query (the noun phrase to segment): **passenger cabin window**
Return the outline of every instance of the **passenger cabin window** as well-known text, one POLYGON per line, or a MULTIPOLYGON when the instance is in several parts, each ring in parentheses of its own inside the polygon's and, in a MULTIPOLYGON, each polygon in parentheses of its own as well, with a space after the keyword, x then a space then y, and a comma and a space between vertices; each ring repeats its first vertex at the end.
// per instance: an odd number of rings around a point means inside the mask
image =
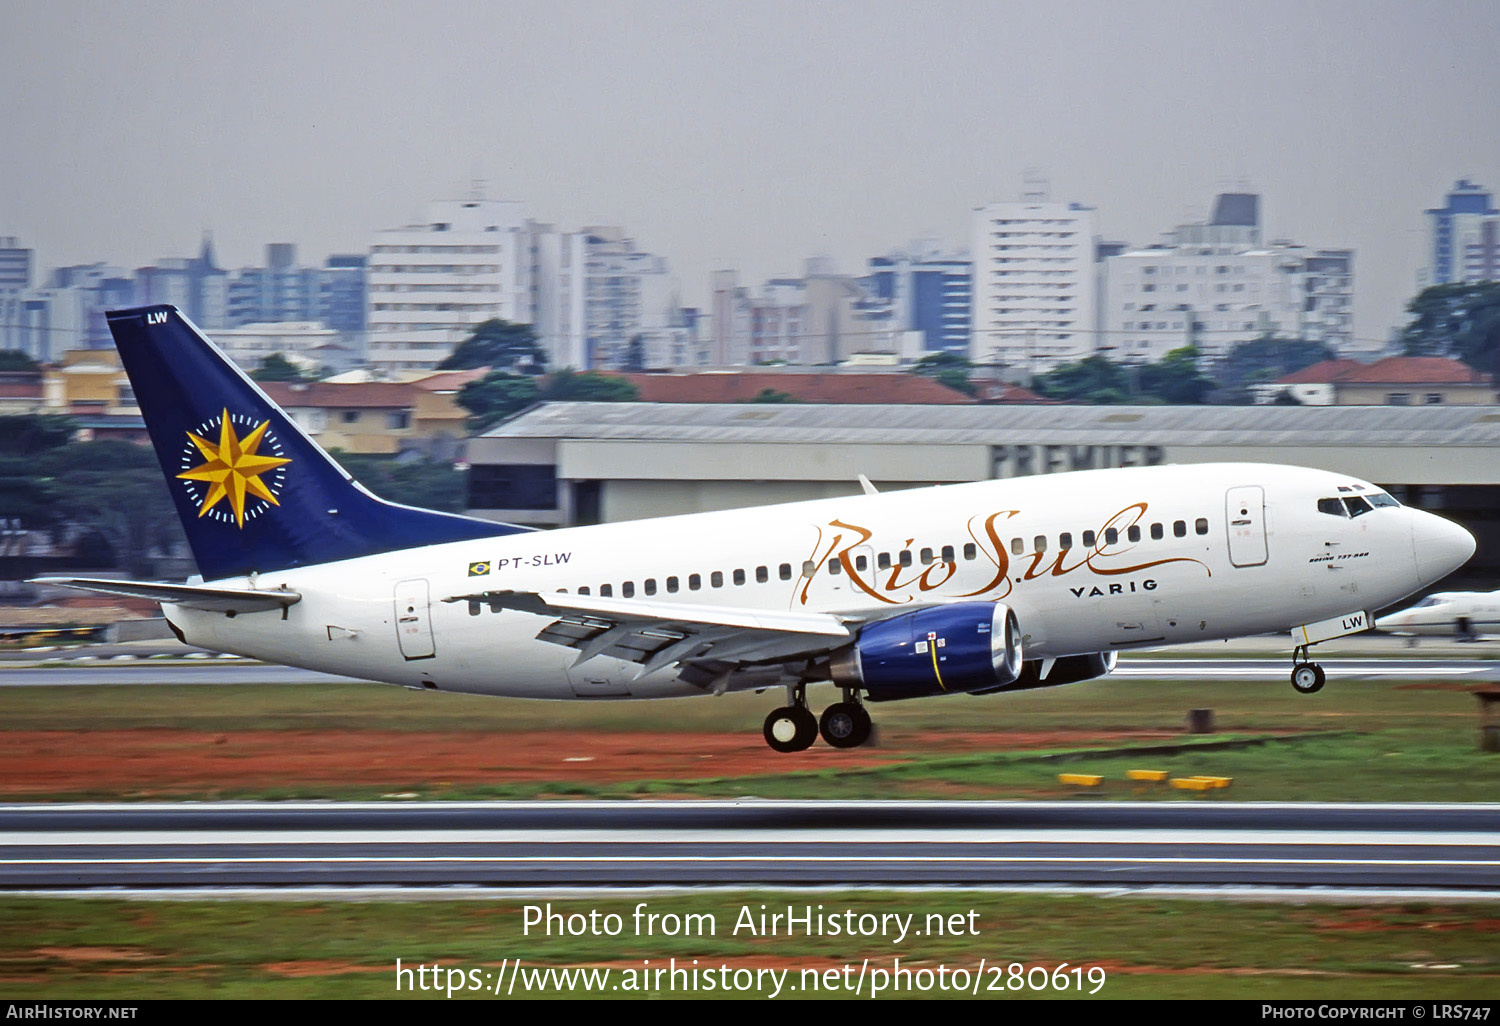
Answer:
POLYGON ((625 598, 630 598, 634 596, 634 582, 627 581, 622 584, 621 595, 625 598))
POLYGON ((973 543, 966 543, 963 550, 964 560, 974 560, 977 556, 977 546, 973 543))
POLYGON ((679 579, 674 576, 669 576, 666 580, 666 589, 668 593, 675 593, 679 591, 679 579))
POLYGON ((841 571, 841 564, 839 559, 835 558, 829 560, 827 564, 828 573, 832 575, 838 575, 841 571))
POLYGON ((766 583, 769 579, 769 574, 768 567, 764 566, 758 566, 756 569, 756 579, 757 583, 766 583))
POLYGON ((1047 538, 1043 535, 1039 535, 1034 537, 1034 551, 1038 553, 1045 552, 1047 547, 1047 538))
POLYGON ((784 563, 779 565, 779 576, 780 580, 785 581, 791 580, 792 576, 792 571, 791 564, 784 563))
POLYGON ((599 590, 600 597, 612 597, 612 585, 608 584, 602 584, 599 590))
POLYGON ((746 580, 746 572, 742 569, 737 569, 733 571, 733 580, 735 585, 739 586, 745 584, 746 580))
POLYGON ((649 596, 657 594, 657 583, 655 579, 648 578, 643 583, 643 589, 645 594, 649 596))
POLYGON ((1184 520, 1176 520, 1173 525, 1173 529, 1174 537, 1181 538, 1186 537, 1187 533, 1187 526, 1184 520))
POLYGON ((712 588, 719 588, 723 587, 723 573, 719 571, 713 571, 710 576, 710 583, 712 588))
POLYGON ((1163 540, 1165 533, 1162 523, 1152 523, 1150 530, 1150 535, 1153 540, 1163 540))
POLYGON ((955 550, 952 545, 942 546, 941 553, 941 558, 943 562, 951 563, 955 561, 955 550))
POLYGON ((1140 542, 1142 535, 1139 525, 1131 525, 1127 530, 1127 537, 1130 542, 1140 542))
POLYGON ((868 569, 868 557, 864 555, 857 555, 855 561, 855 566, 857 571, 864 571, 868 569))
POLYGON ((589 586, 581 586, 578 590, 578 594, 582 596, 587 596, 591 594, 589 586))
POLYGON ((1023 554, 1024 550, 1024 540, 1018 537, 1013 539, 1011 544, 1012 554, 1019 555, 1023 554))
POLYGON ((812 578, 817 571, 817 566, 814 562, 809 560, 804 562, 802 566, 802 576, 806 578, 812 578))
POLYGON ((701 590, 701 576, 696 573, 690 575, 688 581, 689 589, 693 591, 701 590))
POLYGON ((1206 518, 1197 518, 1195 522, 1195 528, 1196 534, 1202 536, 1209 534, 1209 525, 1206 518))
POLYGON ((877 567, 882 570, 887 569, 891 566, 891 558, 889 553, 882 552, 877 555, 877 567))
POLYGON ((1118 531, 1114 528, 1108 528, 1105 532, 1105 541, 1106 545, 1115 545, 1118 541, 1118 531))
POLYGON ((933 551, 930 547, 925 547, 920 550, 920 557, 922 565, 928 565, 935 561, 933 551))
POLYGON ((899 562, 902 567, 910 567, 912 564, 912 554, 910 550, 902 550, 899 554, 899 562))
POLYGON ((1059 548, 1063 550, 1070 550, 1072 547, 1072 535, 1068 532, 1062 532, 1059 537, 1059 548))
POLYGON ((1084 548, 1094 548, 1096 541, 1096 536, 1095 532, 1091 530, 1083 531, 1082 540, 1084 548))

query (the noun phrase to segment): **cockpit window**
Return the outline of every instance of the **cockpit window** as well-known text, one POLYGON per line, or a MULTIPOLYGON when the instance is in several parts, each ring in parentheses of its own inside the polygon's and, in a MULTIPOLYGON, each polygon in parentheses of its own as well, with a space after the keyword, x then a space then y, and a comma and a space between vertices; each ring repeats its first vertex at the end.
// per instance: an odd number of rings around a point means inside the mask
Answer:
POLYGON ((1341 517, 1346 517, 1347 513, 1340 498, 1323 498, 1318 500, 1317 507, 1320 513, 1341 517))
POLYGON ((1377 491, 1366 494, 1366 497, 1373 507, 1399 507, 1400 503, 1387 493, 1377 491))
POLYGON ((1372 510, 1372 506, 1363 496, 1351 496, 1345 497, 1344 502, 1348 509, 1350 517, 1357 517, 1372 510))

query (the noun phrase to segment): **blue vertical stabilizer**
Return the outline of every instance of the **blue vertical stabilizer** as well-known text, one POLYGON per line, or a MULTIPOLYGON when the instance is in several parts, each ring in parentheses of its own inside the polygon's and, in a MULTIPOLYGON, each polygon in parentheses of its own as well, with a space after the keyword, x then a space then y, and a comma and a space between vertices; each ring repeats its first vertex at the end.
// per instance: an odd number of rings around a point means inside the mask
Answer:
POLYGON ((108 312, 108 322, 198 566, 207 580, 323 563, 425 545, 515 534, 528 528, 398 505, 379 499, 359 485, 172 305, 161 305, 108 312))

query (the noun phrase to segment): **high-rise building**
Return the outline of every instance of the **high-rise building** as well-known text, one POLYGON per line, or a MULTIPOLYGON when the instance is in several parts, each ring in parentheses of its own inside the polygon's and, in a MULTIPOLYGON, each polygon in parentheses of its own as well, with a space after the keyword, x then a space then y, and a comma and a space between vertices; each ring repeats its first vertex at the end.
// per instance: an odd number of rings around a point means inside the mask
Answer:
POLYGON ((673 312, 678 309, 677 288, 664 258, 637 250, 636 243, 618 226, 593 226, 582 229, 585 240, 585 294, 584 298, 586 367, 637 370, 673 367, 672 352, 681 352, 683 339, 673 337, 680 332, 673 312))
POLYGON ((742 365, 752 361, 750 356, 753 319, 753 307, 748 288, 739 285, 737 271, 721 270, 711 273, 710 344, 708 362, 710 366, 723 367, 742 365))
POLYGON ((318 322, 355 340, 364 331, 366 311, 366 257, 362 255, 336 255, 328 257, 323 267, 302 266, 297 263, 295 243, 273 243, 267 245, 265 266, 243 268, 234 273, 228 284, 227 326, 236 327, 254 324, 299 322, 318 322))
POLYGON ((529 238, 532 323, 549 367, 582 369, 588 366, 585 307, 587 271, 587 237, 584 233, 560 231, 554 225, 527 221, 527 233, 529 238))
POLYGON ((1179 226, 1157 245, 1117 253, 1102 260, 1099 351, 1119 362, 1150 362, 1177 348, 1194 345, 1208 357, 1218 357, 1234 345, 1270 334, 1325 342, 1340 350, 1352 341, 1353 250, 1329 249, 1312 251, 1289 241, 1262 242, 1259 196, 1245 192, 1218 195, 1209 220, 1179 226))
POLYGON ((922 332, 922 348, 927 352, 943 351, 968 356, 971 332, 973 284, 973 265, 967 257, 943 254, 934 244, 915 244, 908 250, 870 259, 866 287, 875 299, 889 305, 896 330, 922 332))
POLYGON ((1050 202, 1043 193, 1032 193, 1020 202, 995 203, 975 210, 972 246, 972 322, 968 351, 972 362, 997 366, 1024 377, 1090 355, 1094 350, 1096 287, 1094 253, 1097 224, 1095 209, 1075 203, 1050 202))
POLYGON ((16 291, 31 288, 33 251, 20 245, 16 237, 6 236, 0 238, 0 291, 16 291))
POLYGON ((522 203, 474 199, 433 203, 427 222, 379 232, 371 247, 368 274, 367 360, 374 366, 389 371, 432 369, 483 322, 496 318, 518 323, 531 323, 530 249, 525 236, 522 203))
POLYGON ((1447 194, 1444 207, 1426 210, 1430 229, 1429 264, 1422 274, 1420 285, 1427 286, 1442 284, 1500 280, 1500 210, 1495 209, 1492 193, 1467 179, 1460 179, 1447 194))
POLYGON ((165 258, 153 265, 138 268, 135 273, 137 300, 143 304, 168 303, 176 306, 197 324, 207 330, 228 326, 228 273, 216 264, 211 237, 205 234, 197 258, 165 258))

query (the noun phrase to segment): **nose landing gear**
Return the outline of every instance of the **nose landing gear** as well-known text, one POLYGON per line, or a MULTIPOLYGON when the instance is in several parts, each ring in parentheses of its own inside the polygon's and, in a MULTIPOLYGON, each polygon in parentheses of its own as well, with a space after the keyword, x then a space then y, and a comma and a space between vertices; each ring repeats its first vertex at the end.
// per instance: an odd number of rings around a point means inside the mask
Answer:
POLYGON ((1322 667, 1318 664, 1308 661, 1308 645, 1294 646, 1293 658, 1294 664, 1290 677, 1293 688, 1301 694, 1312 694, 1321 690, 1325 683, 1326 676, 1322 667))

